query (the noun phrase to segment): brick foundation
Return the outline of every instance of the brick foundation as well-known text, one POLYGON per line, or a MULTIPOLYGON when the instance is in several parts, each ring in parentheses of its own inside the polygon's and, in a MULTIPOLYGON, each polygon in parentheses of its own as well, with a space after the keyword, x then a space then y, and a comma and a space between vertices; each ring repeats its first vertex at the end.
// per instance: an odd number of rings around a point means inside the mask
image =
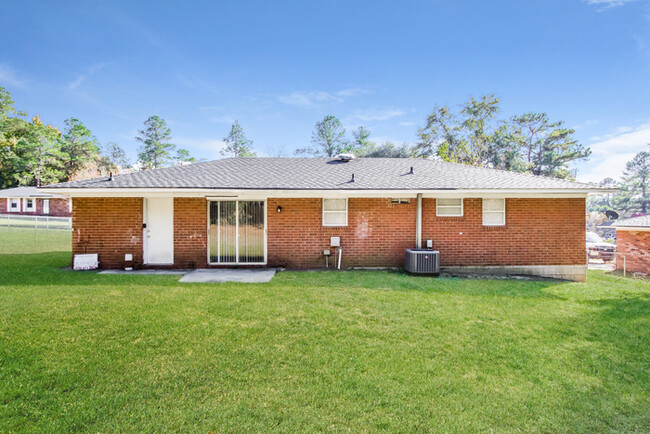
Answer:
POLYGON ((623 260, 625 256, 625 268, 627 272, 635 272, 650 273, 650 231, 637 231, 623 230, 617 227, 617 269, 622 271, 624 267, 623 260))
MULTIPOLYGON (((441 266, 585 266, 585 201, 581 198, 569 199, 506 199, 506 227, 483 227, 482 222, 482 199, 464 199, 464 217, 436 217, 435 199, 423 199, 423 240, 432 239, 435 249, 441 251, 441 266)), ((268 266, 294 268, 319 268, 325 265, 323 250, 330 248, 330 236, 340 236, 343 252, 342 267, 399 267, 403 265, 405 249, 415 246, 416 201, 412 199, 409 204, 392 204, 390 198, 350 198, 348 202, 348 227, 326 227, 322 225, 322 198, 271 199, 267 200, 267 236, 268 266)), ((102 268, 123 268, 125 253, 133 253, 135 267, 142 266, 142 198, 75 198, 73 204, 73 253, 98 253, 102 268)), ((185 268, 207 266, 207 201, 202 198, 174 198, 174 267, 185 268)))

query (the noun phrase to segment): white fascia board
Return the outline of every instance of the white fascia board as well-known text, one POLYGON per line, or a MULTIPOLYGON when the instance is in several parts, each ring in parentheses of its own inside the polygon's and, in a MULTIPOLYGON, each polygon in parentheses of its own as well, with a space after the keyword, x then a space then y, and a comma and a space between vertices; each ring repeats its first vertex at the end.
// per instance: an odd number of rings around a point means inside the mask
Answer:
POLYGON ((149 188, 145 189, 131 188, 110 188, 106 189, 80 188, 57 188, 53 189, 41 188, 44 193, 60 194, 71 197, 204 197, 213 200, 221 200, 231 198, 334 198, 348 197, 369 198, 375 197, 390 198, 415 198, 418 194, 422 194, 424 198, 453 198, 567 198, 584 198, 591 192, 587 190, 563 189, 526 190, 508 189, 463 190, 301 190, 247 190, 235 189, 229 190, 203 189, 163 188, 149 188))
POLYGON ((650 231, 650 227, 643 227, 621 226, 619 227, 615 227, 615 228, 618 232, 619 230, 624 231, 650 231))

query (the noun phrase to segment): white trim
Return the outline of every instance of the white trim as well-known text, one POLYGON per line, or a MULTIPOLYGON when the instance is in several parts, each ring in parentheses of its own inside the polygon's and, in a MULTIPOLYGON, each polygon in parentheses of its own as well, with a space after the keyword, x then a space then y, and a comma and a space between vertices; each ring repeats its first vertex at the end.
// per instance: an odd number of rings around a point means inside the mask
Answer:
POLYGON ((490 227, 496 227, 505 226, 507 218, 506 205, 506 198, 484 198, 482 201, 482 222, 483 226, 490 227), (485 219, 486 211, 484 205, 486 200, 503 200, 503 210, 495 210, 487 211, 488 214, 503 214, 503 223, 497 224, 486 224, 485 219))
POLYGON ((621 226, 619 227, 615 227, 616 230, 629 231, 650 231, 650 227, 639 227, 625 226, 621 226))
POLYGON ((23 212, 27 213, 28 212, 34 213, 36 210, 36 204, 35 199, 31 198, 24 198, 22 199, 23 205, 23 212), (28 208, 27 204, 30 203, 31 201, 32 206, 28 208))
POLYGON ((157 197, 162 196, 185 197, 204 197, 208 200, 260 200, 270 198, 339 198, 348 197, 415 198, 418 193, 422 193, 424 198, 448 197, 453 198, 480 198, 484 197, 507 198, 586 198, 589 193, 608 193, 606 191, 583 189, 482 189, 470 190, 466 189, 450 190, 318 190, 279 190, 211 189, 151 188, 55 188, 51 189, 41 188, 44 192, 56 194, 64 194, 71 197, 157 197))
POLYGON ((175 246, 174 239, 175 225, 174 202, 174 198, 170 196, 171 202, 172 230, 171 245, 171 254, 172 262, 168 262, 154 263, 150 262, 148 256, 149 251, 148 240, 147 232, 149 231, 150 227, 147 198, 143 198, 143 205, 146 211, 143 215, 143 217, 146 213, 147 222, 147 229, 143 228, 143 264, 155 266, 173 266, 175 263, 175 246), (146 258, 145 255, 145 236, 147 240, 146 245, 146 258))
POLYGON ((20 198, 7 198, 7 212, 11 212, 20 213, 21 211, 22 202, 20 198), (11 207, 12 202, 13 203, 17 203, 17 207, 15 209, 11 207))
POLYGON ((143 243, 142 241, 143 249, 143 265, 148 265, 148 245, 147 228, 144 226, 148 224, 147 198, 143 198, 142 203, 143 203, 142 224, 142 235, 143 243))
POLYGON ((447 209, 458 208, 458 205, 440 205, 440 201, 436 199, 436 217, 464 217, 464 198, 460 197, 442 197, 439 199, 453 199, 460 200, 460 214, 440 214, 439 211, 440 208, 447 209))
POLYGON ((45 215, 49 215, 50 213, 50 199, 47 199, 43 198, 42 200, 41 198, 42 210, 42 214, 45 215))
POLYGON ((327 227, 348 227, 348 198, 322 198, 322 226, 327 227), (325 217, 326 213, 333 214, 340 214, 342 213, 345 212, 345 224, 325 224, 325 217), (345 200, 345 211, 339 210, 325 210, 325 200, 345 200))
MULTIPOLYGON (((243 200, 230 197, 223 197, 216 199, 208 199, 206 202, 207 225, 206 229, 207 237, 206 252, 208 265, 231 266, 251 265, 256 266, 263 265, 267 265, 268 260, 267 239, 267 221, 268 205, 266 199, 250 199, 243 200), (210 202, 222 202, 224 201, 235 201, 236 203, 236 257, 237 261, 233 262, 211 262, 210 247, 210 202), (259 201, 264 202, 264 211, 263 215, 264 219, 264 262, 239 262, 239 238, 238 240, 239 234, 238 228, 239 224, 239 216, 238 209, 240 201, 259 201)), ((219 239, 216 246, 220 247, 219 239)), ((217 233, 218 237, 220 234, 218 231, 217 233)), ((216 257, 220 257, 219 253, 216 257)), ((218 210, 218 216, 220 214, 218 210)))

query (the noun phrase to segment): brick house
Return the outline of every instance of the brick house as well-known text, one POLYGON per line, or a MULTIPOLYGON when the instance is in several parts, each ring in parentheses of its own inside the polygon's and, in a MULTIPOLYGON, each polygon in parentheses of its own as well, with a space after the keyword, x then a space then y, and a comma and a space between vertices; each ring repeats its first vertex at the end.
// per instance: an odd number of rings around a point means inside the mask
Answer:
POLYGON ((342 268, 403 266, 405 249, 431 245, 440 252, 441 267, 453 270, 488 270, 493 273, 533 274, 579 280, 585 279, 585 198, 589 193, 606 191, 596 185, 422 159, 360 158, 349 161, 333 158, 235 158, 52 185, 40 190, 50 193, 61 193, 73 197, 73 253, 98 253, 101 268, 124 268, 126 255, 132 255, 134 267, 200 267, 265 266, 293 268, 323 268, 326 263, 325 250, 330 249, 333 237, 339 237, 342 253, 342 268))
POLYGON ((642 216, 619 220, 613 225, 616 229, 617 237, 617 270, 623 270, 624 266, 627 272, 633 272, 650 273, 650 215, 642 216), (625 264, 622 263, 625 257, 625 264))
POLYGON ((71 217, 72 213, 71 203, 70 199, 63 195, 50 193, 39 192, 36 187, 23 186, 9 189, 0 190, 0 214, 5 213, 20 215, 67 217, 71 217))

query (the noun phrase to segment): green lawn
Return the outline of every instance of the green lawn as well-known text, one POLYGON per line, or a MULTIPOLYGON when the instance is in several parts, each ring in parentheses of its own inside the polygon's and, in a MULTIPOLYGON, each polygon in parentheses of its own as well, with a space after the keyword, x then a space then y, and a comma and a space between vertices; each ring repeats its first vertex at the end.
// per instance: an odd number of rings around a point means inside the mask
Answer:
POLYGON ((650 283, 610 276, 599 272, 589 273, 587 284, 544 281, 484 280, 418 278, 390 272, 283 272, 268 284, 178 284, 178 276, 126 276, 67 271, 69 232, 0 230, 0 431, 76 431, 350 431, 532 431, 555 432, 650 431, 650 283))

